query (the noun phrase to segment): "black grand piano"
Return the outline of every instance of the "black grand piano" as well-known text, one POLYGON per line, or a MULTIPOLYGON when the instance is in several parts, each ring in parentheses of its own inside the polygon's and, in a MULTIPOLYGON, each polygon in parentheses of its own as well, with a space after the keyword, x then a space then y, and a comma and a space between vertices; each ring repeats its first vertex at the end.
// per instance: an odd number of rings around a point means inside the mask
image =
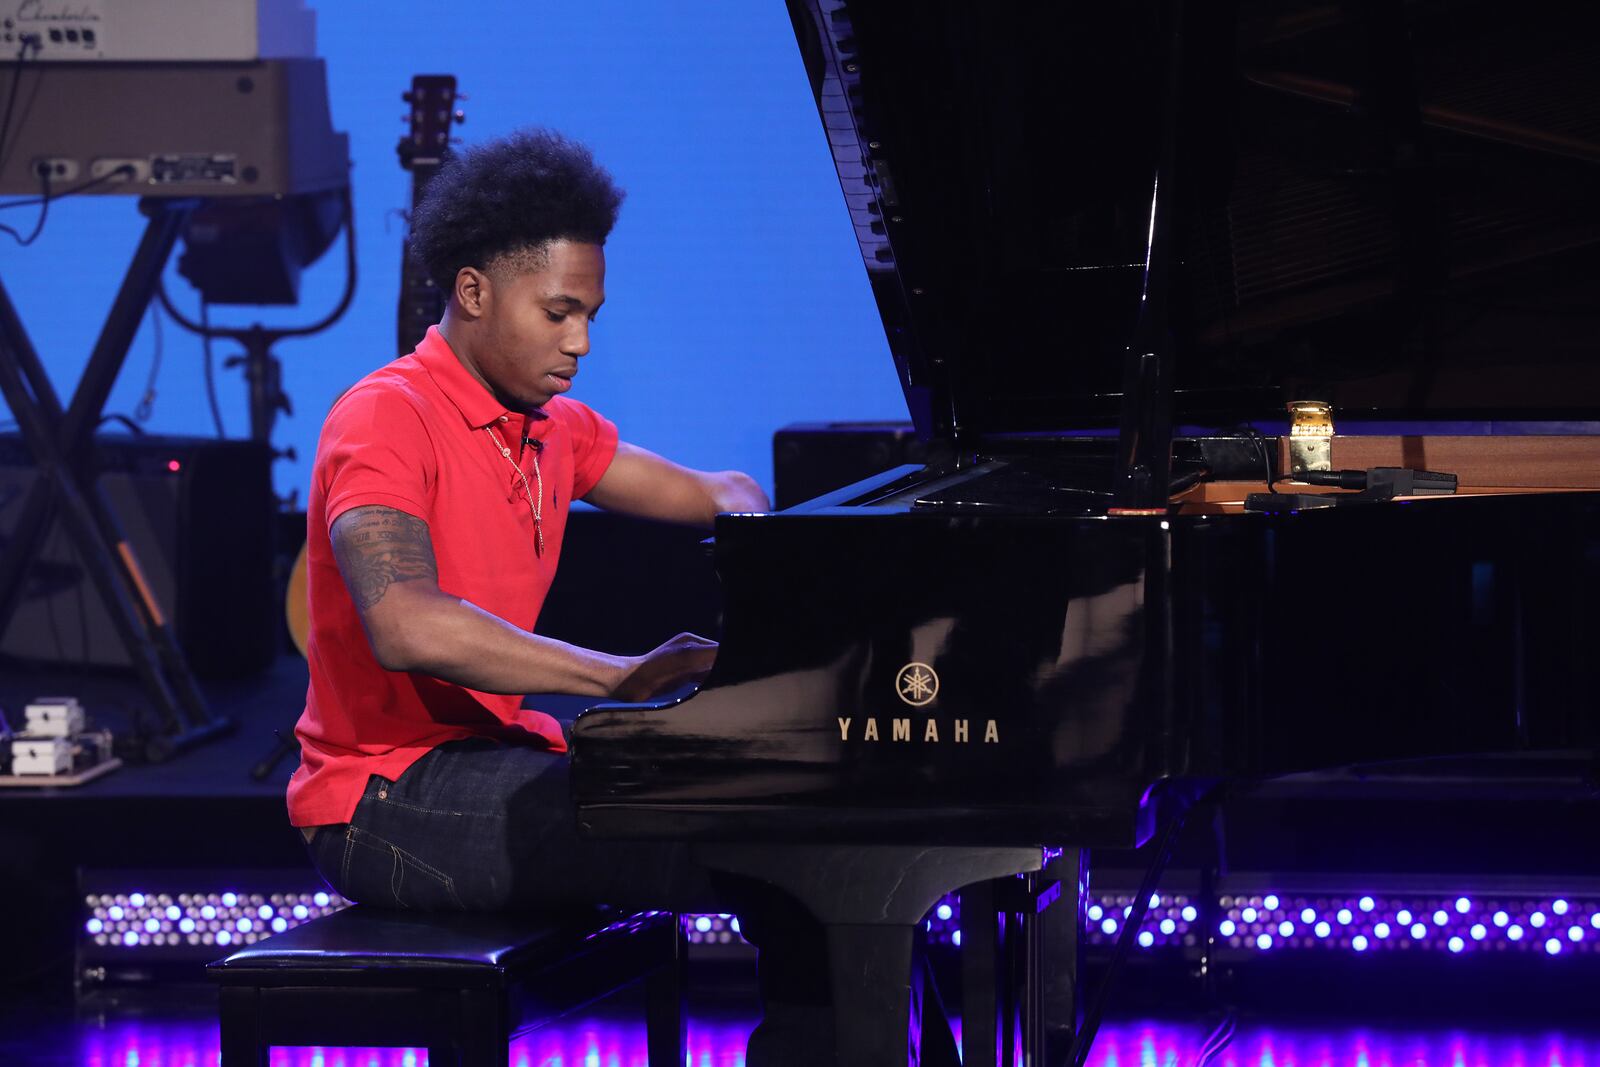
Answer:
MULTIPOLYGON (((917 923, 941 893, 969 886, 1021 885, 1035 960, 1023 1005, 1028 1062, 1063 1063, 1075 1015, 1070 966, 1089 849, 1140 844, 1216 783, 1356 764, 1477 753, 1595 747, 1600 622, 1600 375, 1600 16, 1591 5, 1527 0, 1512 20, 1499 0, 1137 0, 1125 3, 790 0, 790 16, 912 417, 932 456, 775 514, 719 516, 714 550, 725 602, 721 653, 702 689, 668 705, 594 707, 576 722, 573 773, 582 824, 592 835, 693 839, 709 864, 765 878, 796 894, 829 928, 842 1064, 905 1063, 916 985, 907 977, 917 923)), ((967 1017, 968 1063, 1009 1058, 1011 1025, 967 1017)), ((964 919, 965 951, 993 963, 995 924, 964 919)))

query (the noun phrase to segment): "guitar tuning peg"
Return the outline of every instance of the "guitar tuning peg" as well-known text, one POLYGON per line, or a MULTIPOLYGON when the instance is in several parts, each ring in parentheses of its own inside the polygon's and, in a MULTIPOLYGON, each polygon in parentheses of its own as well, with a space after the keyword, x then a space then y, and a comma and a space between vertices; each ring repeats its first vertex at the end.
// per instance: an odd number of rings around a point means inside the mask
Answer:
POLYGON ((409 103, 413 103, 413 94, 409 91, 405 91, 400 94, 403 102, 409 103))
POLYGON ((458 137, 453 137, 448 140, 451 145, 459 145, 463 143, 463 139, 458 137))
POLYGON ((463 92, 458 92, 454 95, 456 100, 465 102, 470 100, 469 96, 463 92))
POLYGON ((458 124, 463 124, 466 120, 466 113, 462 110, 459 109, 454 112, 453 119, 458 124))

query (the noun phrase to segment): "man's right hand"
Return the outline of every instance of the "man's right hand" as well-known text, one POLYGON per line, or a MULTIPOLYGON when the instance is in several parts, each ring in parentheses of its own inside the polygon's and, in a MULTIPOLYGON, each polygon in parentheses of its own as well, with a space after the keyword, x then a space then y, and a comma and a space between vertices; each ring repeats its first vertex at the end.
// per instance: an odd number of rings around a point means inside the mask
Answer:
POLYGON ((717 643, 690 633, 681 633, 645 655, 630 658, 631 667, 611 693, 612 699, 630 703, 647 701, 691 683, 698 682, 708 674, 715 660, 718 647, 717 643))

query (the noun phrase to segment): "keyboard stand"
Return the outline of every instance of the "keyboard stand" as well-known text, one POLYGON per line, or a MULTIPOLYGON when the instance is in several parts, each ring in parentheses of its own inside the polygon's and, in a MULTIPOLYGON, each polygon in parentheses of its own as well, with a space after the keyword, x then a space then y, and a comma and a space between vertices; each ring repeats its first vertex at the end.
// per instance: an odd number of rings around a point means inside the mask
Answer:
POLYGON ((161 731, 146 738, 144 757, 157 762, 184 748, 230 731, 231 721, 211 714, 194 680, 171 625, 146 582, 138 562, 98 481, 92 442, 106 402, 177 239, 197 201, 146 198, 139 209, 150 218, 69 406, 64 411, 4 286, 0 283, 0 387, 39 471, 26 497, 14 535, 0 554, 0 634, 9 626, 22 593, 24 580, 57 511, 109 613, 144 688, 159 714, 161 731))

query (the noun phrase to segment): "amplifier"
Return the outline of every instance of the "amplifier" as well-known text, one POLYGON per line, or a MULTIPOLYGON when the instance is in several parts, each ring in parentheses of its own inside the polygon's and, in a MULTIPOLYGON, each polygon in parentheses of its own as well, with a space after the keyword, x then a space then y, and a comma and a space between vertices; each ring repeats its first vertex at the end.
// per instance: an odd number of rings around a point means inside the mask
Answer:
POLYGON ((899 465, 926 463, 926 444, 917 437, 911 423, 889 422, 795 423, 777 430, 773 440, 775 506, 782 510, 899 465))
POLYGON ((36 43, 29 62, 170 61, 276 58, 315 54, 315 12, 306 8, 304 0, 19 0, 0 0, 0 54, 14 57, 27 37, 36 43))
MULTIPOLYGON (((210 677, 245 676, 265 669, 277 654, 281 603, 274 574, 273 533, 276 506, 271 484, 271 451, 264 443, 196 438, 101 436, 95 440, 94 457, 101 473, 99 481, 159 604, 171 622, 194 673, 210 677)), ((31 563, 17 608, 0 641, 0 659, 27 666, 69 665, 114 668, 131 666, 126 650, 73 542, 57 517, 31 563)), ((0 547, 8 547, 37 467, 18 434, 0 435, 0 547)))
POLYGON ((0 194, 40 196, 46 179, 52 196, 106 176, 84 193, 117 193, 155 197, 266 197, 340 189, 348 184, 348 135, 332 130, 323 60, 315 57, 247 62, 21 64, 0 62, 0 85, 13 86, 20 102, 0 159, 0 194), (127 166, 126 177, 106 177, 127 166))

